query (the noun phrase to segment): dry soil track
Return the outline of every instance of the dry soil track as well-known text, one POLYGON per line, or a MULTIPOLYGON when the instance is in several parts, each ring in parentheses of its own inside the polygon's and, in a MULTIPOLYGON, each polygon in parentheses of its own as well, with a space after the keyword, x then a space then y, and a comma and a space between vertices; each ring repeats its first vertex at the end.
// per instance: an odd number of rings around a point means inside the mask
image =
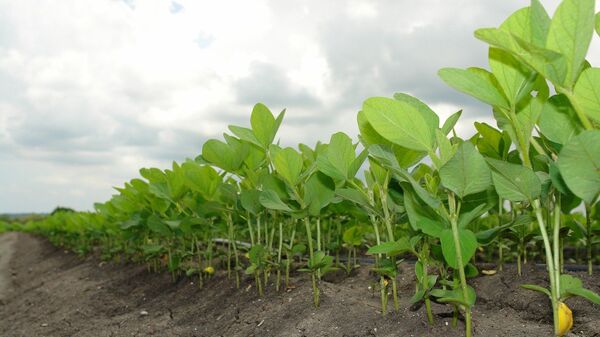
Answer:
MULTIPOLYGON (((52 246, 44 239, 24 234, 0 234, 0 291, 4 296, 0 303, 0 337, 65 336, 285 336, 441 336, 448 337, 461 336, 462 322, 456 330, 449 325, 449 307, 434 305, 436 324, 428 326, 422 310, 412 311, 406 309, 414 289, 413 276, 410 265, 405 265, 400 279, 401 311, 381 317, 377 295, 367 289, 373 278, 365 267, 351 277, 337 277, 321 284, 323 292, 322 306, 316 310, 311 304, 310 285, 303 274, 294 276, 295 288, 279 293, 270 287, 265 298, 258 299, 251 279, 245 279, 239 291, 222 275, 218 275, 201 290, 186 277, 172 284, 169 275, 148 273, 144 267, 130 264, 104 263, 93 257, 81 258, 52 246), (149 315, 139 315, 144 310, 149 315)), ((529 269, 525 278, 518 279, 512 269, 499 275, 477 278, 471 281, 478 291, 478 299, 474 310, 475 336, 497 337, 539 337, 551 335, 549 302, 544 296, 520 289, 518 283, 543 283, 545 271, 529 269)), ((570 336, 600 337, 600 307, 573 299, 570 303, 575 315, 575 331, 570 336)), ((600 292, 600 277, 590 278, 580 274, 587 286, 600 292)))

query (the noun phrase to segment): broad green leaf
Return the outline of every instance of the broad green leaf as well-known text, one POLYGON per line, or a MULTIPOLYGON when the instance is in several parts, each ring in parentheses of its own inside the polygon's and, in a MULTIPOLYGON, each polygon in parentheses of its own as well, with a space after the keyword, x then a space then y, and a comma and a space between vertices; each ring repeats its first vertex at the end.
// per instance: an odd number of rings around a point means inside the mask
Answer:
POLYGON ((463 142, 458 148, 455 154, 439 171, 442 184, 461 198, 465 196, 486 190, 491 184, 491 176, 490 171, 482 155, 475 149, 474 145, 469 142, 463 142))
POLYGON ((412 106, 420 112, 422 117, 426 120, 428 125, 431 127, 438 128, 439 126, 439 117, 431 108, 421 101, 413 96, 403 93, 394 93, 394 99, 399 101, 404 102, 412 106))
POLYGON ((543 48, 537 47, 523 39, 518 37, 503 29, 491 28, 478 29, 475 33, 476 38, 488 43, 493 46, 506 50, 510 52, 524 62, 548 79, 557 85, 562 84, 567 73, 567 65, 565 57, 561 54, 557 52, 543 48))
POLYGON ((563 86, 567 88, 571 88, 578 77, 593 35, 594 25, 594 14, 595 0, 563 0, 556 10, 553 17, 549 28, 546 48, 560 53, 565 56, 567 63, 567 72, 563 86))
POLYGON ((448 265, 456 270, 460 267, 464 268, 469 262, 472 257, 475 253, 478 246, 477 240, 475 235, 472 231, 465 229, 459 229, 458 232, 462 260, 463 266, 458 265, 456 251, 453 237, 453 233, 451 229, 444 229, 440 236, 440 241, 444 257, 448 265))
MULTIPOLYGON (((516 132, 519 133, 519 137, 525 142, 526 150, 529 151, 529 139, 531 138, 533 130, 539 119, 539 117, 543 108, 543 102, 544 100, 540 97, 530 97, 527 102, 517 113, 517 119, 514 127, 516 127, 516 132)), ((511 137, 516 144, 518 142, 518 138, 513 138, 511 137)), ((507 133, 509 130, 507 128, 507 133)))
POLYGON ((455 126, 462 114, 462 110, 460 110, 448 117, 441 128, 441 131, 445 134, 443 135, 448 135, 454 128, 455 126))
POLYGON ((184 172, 186 184, 190 189, 201 194, 206 199, 212 199, 216 192, 218 186, 221 182, 221 178, 217 172, 210 166, 201 166, 193 162, 185 162, 182 166, 184 172))
POLYGON ((257 139, 252 130, 248 128, 231 125, 227 126, 231 132, 238 137, 243 140, 251 143, 263 148, 263 144, 257 139))
MULTIPOLYGON (((392 171, 394 178, 400 182, 406 181, 412 186, 417 196, 433 209, 437 209, 439 207, 440 201, 423 188, 419 182, 415 180, 413 176, 404 168, 400 167, 394 155, 389 148, 377 145, 371 145, 368 150, 371 156, 377 159, 377 161, 388 169, 392 171)), ((371 170, 375 167, 371 162, 371 170)))
POLYGON ((415 231, 420 230, 429 235, 435 237, 439 237, 442 228, 438 228, 442 225, 437 221, 437 215, 428 207, 424 207, 420 204, 415 196, 416 192, 411 191, 410 189, 406 189, 404 193, 404 204, 409 220, 409 222, 415 231))
POLYGON ((357 121, 360 132, 360 138, 365 147, 378 144, 382 145, 386 145, 392 148, 401 167, 407 168, 413 165, 426 156, 427 152, 411 150, 401 146, 393 144, 389 141, 381 136, 372 126, 367 119, 363 111, 359 111, 357 117, 357 121))
POLYGON ((549 290, 540 286, 531 284, 524 284, 520 286, 525 289, 539 292, 545 294, 550 297, 551 297, 551 294, 549 290))
POLYGON ((546 42, 551 21, 546 11, 539 0, 532 0, 529 12, 530 25, 531 37, 530 41, 534 46, 538 47, 542 47, 546 46, 546 42))
POLYGON ((426 234, 430 236, 435 238, 439 238, 445 227, 439 222, 425 217, 419 216, 417 222, 416 227, 426 234))
POLYGON ((257 140, 261 143, 264 148, 268 148, 272 143, 274 139, 277 130, 276 127, 276 122, 274 117, 270 110, 262 103, 259 103, 254 106, 251 116, 251 124, 252 130, 257 140))
POLYGON ((531 201, 539 197, 541 193, 541 183, 537 175, 530 169, 524 166, 488 158, 487 162, 492 169, 492 180, 495 188, 499 196, 505 199, 516 202, 521 201, 531 201))
MULTIPOLYGON (((563 178, 557 165, 556 162, 551 162, 549 165, 549 175, 553 186, 561 193, 566 196, 571 194, 570 190, 568 188, 565 183, 563 178)), ((564 205, 564 203, 561 204, 564 205)))
POLYGON ((409 149, 420 151, 432 151, 434 147, 435 139, 434 131, 437 126, 428 124, 428 120, 423 117, 422 113, 411 105, 407 103, 388 98, 380 97, 374 97, 366 100, 363 104, 363 111, 368 121, 375 130, 382 136, 391 142, 409 149))
POLYGON ((349 168, 348 173, 348 179, 351 179, 355 177, 358 172, 360 168, 368 157, 368 151, 367 149, 363 149, 359 154, 352 162, 349 168))
POLYGON ((492 72, 506 95, 506 96, 511 106, 516 106, 519 100, 523 95, 522 91, 526 88, 528 83, 532 80, 532 74, 530 69, 509 52, 498 48, 491 47, 489 50, 489 62, 492 72))
POLYGON ((500 131, 485 123, 474 122, 474 125, 480 136, 477 141, 477 147, 481 154, 485 156, 497 159, 502 159, 507 155, 510 144, 510 140, 506 141, 506 137, 500 131))
POLYGON ((320 214, 320 211, 330 203, 334 197, 335 185, 330 177, 318 171, 309 178, 304 187, 304 202, 308 207, 310 215, 316 216, 320 214))
POLYGON ((374 212, 371 205, 369 200, 364 194, 357 190, 349 188, 336 189, 335 193, 339 196, 346 200, 350 201, 372 212, 374 212))
POLYGON ((158 234, 165 235, 167 236, 171 234, 171 231, 167 225, 162 222, 160 218, 153 214, 147 220, 147 227, 152 231, 158 234))
POLYGON ((298 182, 303 166, 303 160, 301 155, 297 151, 290 147, 281 149, 273 145, 270 148, 273 164, 277 173, 291 186, 295 186, 298 182))
POLYGON ((436 129, 436 141, 438 146, 439 158, 432 157, 432 162, 433 160, 436 167, 441 167, 445 164, 455 155, 457 146, 452 144, 441 129, 436 129))
POLYGON ((571 289, 582 288, 583 286, 582 281, 578 278, 574 276, 566 274, 562 274, 561 276, 560 274, 560 291, 559 296, 562 297, 566 294, 567 291, 571 289))
MULTIPOLYGON (((484 203, 483 203, 470 210, 466 212, 462 212, 459 216, 458 223, 459 228, 464 228, 470 224, 473 221, 478 218, 482 215, 489 210, 488 205, 484 203)), ((491 183, 491 176, 490 178, 490 185, 491 183)))
POLYGON ((387 242, 374 246, 370 247, 367 252, 367 254, 374 255, 380 254, 384 254, 390 256, 394 256, 408 252, 412 250, 412 247, 407 237, 404 237, 396 241, 387 242))
POLYGON ((218 140, 211 139, 206 142, 203 146, 202 151, 202 157, 207 161, 215 165, 228 172, 232 172, 237 170, 240 166, 244 159, 237 156, 234 149, 228 144, 218 140))
POLYGON ((597 122, 600 123, 600 68, 586 68, 581 74, 575 85, 574 92, 574 99, 576 100, 576 104, 583 110, 583 113, 597 122))
POLYGON ((596 14, 595 24, 595 28, 598 35, 600 36, 600 12, 596 14))
POLYGON ((277 193, 271 190, 261 191, 259 198, 260 203, 266 208, 280 211, 291 212, 292 210, 288 205, 281 200, 277 193))
POLYGON ((588 289, 582 287, 580 288, 575 288, 567 290, 568 295, 573 296, 577 296, 582 297, 588 300, 593 303, 600 305, 600 295, 588 289))
MULTIPOLYGON (((516 11, 509 16, 499 27, 501 30, 506 32, 525 41, 529 42, 533 42, 532 33, 533 26, 532 21, 533 14, 531 7, 525 7, 516 11)), ((546 25, 550 25, 549 24, 550 19, 548 17, 546 25)), ((542 46, 541 47, 545 46, 545 42, 542 46)))
POLYGON ((488 245, 501 233, 512 225, 512 223, 507 223, 503 225, 491 228, 481 231, 477 232, 476 235, 477 240, 480 245, 488 245))
POLYGON ((437 301, 443 303, 447 303, 463 305, 467 307, 470 307, 474 305, 476 300, 476 294, 475 290, 471 286, 467 285, 467 301, 465 301, 463 292, 461 288, 456 288, 451 290, 437 289, 433 289, 430 293, 430 295, 438 298, 437 301))
POLYGON ((573 137, 582 131, 583 129, 568 99, 563 95, 555 95, 546 101, 542 109, 539 121, 539 127, 542 134, 551 141, 560 144, 565 144, 573 137))
POLYGON ((261 192, 257 190, 252 189, 250 190, 242 190, 240 194, 240 201, 244 209, 249 212, 255 215, 259 213, 262 208, 262 206, 260 202, 260 198, 261 192))
POLYGON ((150 183, 159 182, 164 182, 166 181, 166 177, 164 173, 164 172, 159 169, 155 168, 143 168, 139 171, 141 175, 141 176, 147 179, 150 183))
POLYGON ((557 163, 561 174, 566 184, 573 193, 590 204, 594 202, 600 192, 600 130, 592 130, 583 132, 570 140, 561 150, 557 163))
POLYGON ((497 80, 491 73, 486 70, 479 68, 458 69, 456 68, 443 68, 437 74, 450 86, 457 90, 472 96, 477 99, 493 106, 502 108, 509 109, 510 105, 504 93, 502 92, 497 80))
POLYGON ((361 245, 364 236, 364 232, 361 226, 355 225, 345 230, 342 236, 342 239, 344 243, 348 245, 357 247, 361 245))
POLYGON ((339 132, 331 136, 330 142, 325 152, 319 155, 317 162, 317 166, 320 171, 337 180, 344 180, 349 179, 349 172, 355 158, 355 150, 351 139, 346 134, 339 132))

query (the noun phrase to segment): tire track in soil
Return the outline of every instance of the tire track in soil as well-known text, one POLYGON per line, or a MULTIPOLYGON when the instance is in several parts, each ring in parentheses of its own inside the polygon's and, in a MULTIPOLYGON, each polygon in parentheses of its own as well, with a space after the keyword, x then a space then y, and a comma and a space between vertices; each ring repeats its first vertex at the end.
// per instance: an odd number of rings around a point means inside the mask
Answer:
POLYGON ((15 247, 15 243, 17 239, 17 233, 11 233, 13 232, 0 235, 0 304, 4 303, 6 297, 9 290, 11 286, 11 274, 9 264, 12 258, 14 251, 15 247))

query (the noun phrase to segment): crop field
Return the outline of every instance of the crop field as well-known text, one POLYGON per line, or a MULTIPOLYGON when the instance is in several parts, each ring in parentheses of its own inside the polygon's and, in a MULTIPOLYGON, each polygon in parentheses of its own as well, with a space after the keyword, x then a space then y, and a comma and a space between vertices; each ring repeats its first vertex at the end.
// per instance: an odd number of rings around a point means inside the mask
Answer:
POLYGON ((489 106, 488 114, 496 123, 474 122, 475 136, 462 140, 455 131, 462 110, 443 120, 422 100, 404 93, 365 99, 356 116, 359 135, 338 132, 316 145, 281 146, 280 126, 286 122, 286 111, 274 112, 259 102, 251 111, 249 124, 229 125, 222 138, 205 141, 200 152, 167 168, 140 168, 139 176, 124 183, 110 200, 96 203, 91 213, 61 209, 40 220, 0 222, 0 271, 0 331, 2 336, 552 336, 600 336, 600 96, 600 72, 586 56, 594 35, 600 35, 600 13, 595 13, 595 0, 563 0, 554 13, 548 13, 538 0, 512 14, 499 27, 478 29, 473 36, 489 46, 489 68, 441 68, 437 75, 448 86, 489 106))

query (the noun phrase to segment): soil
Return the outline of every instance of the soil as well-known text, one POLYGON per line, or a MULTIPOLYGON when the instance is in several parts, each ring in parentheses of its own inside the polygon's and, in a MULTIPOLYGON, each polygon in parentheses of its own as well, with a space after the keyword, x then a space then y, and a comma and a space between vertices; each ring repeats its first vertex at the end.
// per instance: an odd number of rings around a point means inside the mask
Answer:
MULTIPOLYGON (((411 312, 409 302, 414 290, 414 276, 411 265, 402 265, 402 273, 399 277, 400 311, 381 316, 378 294, 367 288, 377 282, 366 265, 349 277, 342 273, 321 282, 322 298, 321 308, 313 308, 310 282, 305 274, 295 274, 292 280, 295 287, 278 293, 271 284, 263 298, 257 297, 253 279, 244 278, 240 290, 223 274, 218 273, 201 289, 191 279, 184 276, 174 283, 168 273, 150 273, 142 266, 127 263, 103 262, 92 256, 82 258, 53 246, 45 239, 25 234, 10 233, 0 236, 0 278, 8 280, 0 285, 0 292, 5 296, 0 301, 0 337, 66 336, 245 336, 440 336, 449 337, 462 336, 464 327, 461 321, 455 329, 451 325, 451 307, 434 304, 435 325, 427 325, 424 307, 411 312)), ((527 283, 544 284, 546 280, 544 269, 530 265, 520 279, 515 270, 510 266, 494 276, 481 276, 469 281, 477 290, 478 298, 473 311, 475 336, 529 337, 552 336, 550 303, 545 295, 521 289, 518 284, 527 283)), ((600 337, 600 307, 579 299, 569 299, 568 303, 575 317, 574 330, 569 336, 600 337)), ((576 272, 586 286, 595 291, 600 292, 600 279, 576 272)))

